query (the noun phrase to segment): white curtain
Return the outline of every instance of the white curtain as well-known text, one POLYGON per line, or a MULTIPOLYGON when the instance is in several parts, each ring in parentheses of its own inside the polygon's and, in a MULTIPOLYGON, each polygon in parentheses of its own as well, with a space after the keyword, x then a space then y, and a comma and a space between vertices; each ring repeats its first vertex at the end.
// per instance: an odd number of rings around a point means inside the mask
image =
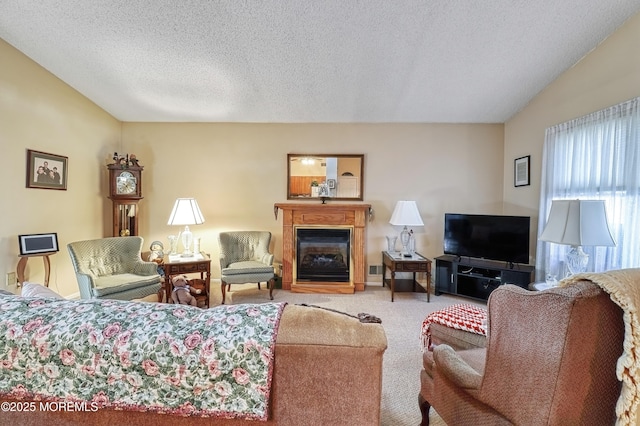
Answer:
MULTIPOLYGON (((590 257, 588 271, 599 272, 614 269, 640 267, 640 97, 565 123, 546 128, 543 155, 538 237, 545 226, 553 199, 588 199, 605 200, 610 229, 616 242, 616 247, 582 247, 590 257)), ((569 246, 543 242, 538 239, 536 263, 536 281, 543 281, 546 273, 551 273, 562 279, 567 274, 564 259, 569 246)))

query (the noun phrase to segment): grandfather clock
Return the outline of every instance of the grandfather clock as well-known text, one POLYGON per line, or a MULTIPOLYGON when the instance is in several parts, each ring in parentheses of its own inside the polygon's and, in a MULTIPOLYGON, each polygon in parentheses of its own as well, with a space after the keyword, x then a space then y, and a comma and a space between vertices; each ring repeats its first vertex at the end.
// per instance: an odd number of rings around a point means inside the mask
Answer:
POLYGON ((143 166, 140 166, 133 155, 131 161, 127 155, 127 158, 118 159, 116 163, 108 165, 109 175, 109 183, 110 193, 109 197, 112 201, 113 236, 128 236, 139 235, 138 218, 139 215, 138 206, 139 201, 143 198, 141 187, 142 182, 141 177, 143 166))

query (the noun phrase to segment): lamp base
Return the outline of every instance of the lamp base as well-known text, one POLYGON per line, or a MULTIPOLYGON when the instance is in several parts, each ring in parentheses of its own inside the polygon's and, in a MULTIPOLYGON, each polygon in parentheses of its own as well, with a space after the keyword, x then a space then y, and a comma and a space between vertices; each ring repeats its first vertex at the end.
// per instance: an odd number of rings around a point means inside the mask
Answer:
POLYGON ((182 241, 184 248, 183 253, 182 251, 181 257, 193 257, 194 255, 192 251, 191 250, 191 245, 193 241, 193 235, 188 226, 185 226, 185 229, 182 234, 182 241))
POLYGON ((400 240, 403 248, 402 249, 402 253, 404 257, 411 257, 411 255, 409 251, 409 244, 410 236, 411 236, 406 226, 404 226, 404 228, 400 234, 400 240))
POLYGON ((582 273, 586 271, 589 259, 589 255, 583 251, 581 246, 572 246, 568 252, 566 258, 567 266, 571 275, 582 273))

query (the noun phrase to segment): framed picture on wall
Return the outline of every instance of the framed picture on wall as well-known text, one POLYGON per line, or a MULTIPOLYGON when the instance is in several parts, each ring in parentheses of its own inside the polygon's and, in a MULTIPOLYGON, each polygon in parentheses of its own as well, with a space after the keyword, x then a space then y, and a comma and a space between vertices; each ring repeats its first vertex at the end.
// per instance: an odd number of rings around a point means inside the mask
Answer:
POLYGON ((67 190, 68 161, 68 157, 47 153, 27 149, 26 182, 26 188, 37 188, 63 190, 67 190))
POLYGON ((530 156, 526 156, 515 159, 514 164, 514 186, 517 187, 530 185, 530 156))

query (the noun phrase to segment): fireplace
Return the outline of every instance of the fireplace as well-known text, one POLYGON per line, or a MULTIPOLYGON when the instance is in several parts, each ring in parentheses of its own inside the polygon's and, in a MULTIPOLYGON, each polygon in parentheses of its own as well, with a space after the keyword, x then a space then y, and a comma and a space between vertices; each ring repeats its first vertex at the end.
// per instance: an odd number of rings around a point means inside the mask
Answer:
POLYGON ((365 226, 372 217, 370 204, 352 204, 332 203, 328 204, 306 203, 275 203, 274 213, 277 220, 279 210, 283 211, 282 224, 283 229, 282 238, 282 288, 293 292, 314 293, 336 293, 351 294, 365 289, 366 266, 365 243, 365 226), (306 241, 307 236, 303 234, 302 247, 304 253, 300 254, 298 231, 302 230, 321 231, 321 234, 333 237, 335 232, 349 236, 348 243, 334 241, 327 245, 323 239, 312 242, 306 241), (311 276, 306 275, 309 266, 325 266, 313 272, 311 276), (345 273, 344 264, 348 269, 345 273))
POLYGON ((296 282, 350 282, 350 250, 351 230, 347 228, 306 228, 296 227, 296 282))

